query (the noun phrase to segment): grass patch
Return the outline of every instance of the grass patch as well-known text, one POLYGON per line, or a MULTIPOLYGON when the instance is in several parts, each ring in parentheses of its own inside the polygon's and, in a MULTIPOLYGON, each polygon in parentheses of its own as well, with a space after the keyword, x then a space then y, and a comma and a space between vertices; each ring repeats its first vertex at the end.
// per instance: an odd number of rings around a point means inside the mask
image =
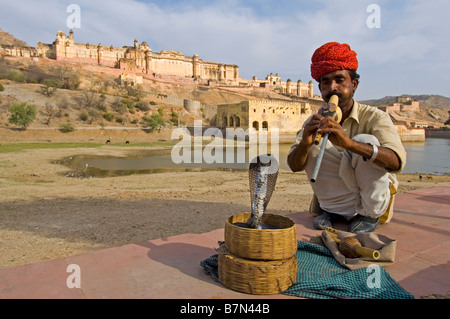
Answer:
MULTIPOLYGON (((19 151, 38 149, 54 149, 77 148, 99 148, 106 145, 105 144, 93 143, 13 143, 9 144, 0 144, 0 154, 2 153, 21 152, 19 151)), ((121 146, 121 147, 125 146, 134 147, 132 146, 151 147, 165 147, 172 146, 176 144, 175 142, 161 141, 154 142, 150 142, 127 144, 123 143, 113 144, 109 144, 108 147, 121 146)))
POLYGON ((104 144, 86 143, 13 143, 11 144, 2 144, 0 147, 0 153, 20 152, 24 150, 41 149, 52 149, 75 148, 98 148, 104 144))

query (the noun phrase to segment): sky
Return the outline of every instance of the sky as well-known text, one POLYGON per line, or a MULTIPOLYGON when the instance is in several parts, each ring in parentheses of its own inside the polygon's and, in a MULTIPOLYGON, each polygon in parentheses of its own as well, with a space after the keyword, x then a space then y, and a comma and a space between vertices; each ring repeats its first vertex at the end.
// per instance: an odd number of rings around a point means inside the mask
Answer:
MULTIPOLYGON (((59 29, 67 34, 72 26, 75 42, 96 44, 100 43, 105 46, 132 46, 135 39, 146 42, 155 53, 164 50, 181 51, 186 57, 197 53, 202 60, 238 65, 241 78, 250 79, 254 76, 262 80, 270 73, 278 73, 284 81, 288 80, 308 82, 312 79, 310 73, 311 56, 322 44, 333 41, 349 44, 356 53, 359 63, 360 84, 355 96, 359 100, 376 99, 391 95, 414 94, 437 94, 450 97, 450 38, 450 1, 446 0, 290 0, 134 0, 21 0, 17 1, 0 0, 0 29, 35 47, 37 42, 52 43, 59 29), (79 16, 71 7, 74 3, 79 9, 79 16)), ((319 93, 315 80, 314 91, 319 93)))

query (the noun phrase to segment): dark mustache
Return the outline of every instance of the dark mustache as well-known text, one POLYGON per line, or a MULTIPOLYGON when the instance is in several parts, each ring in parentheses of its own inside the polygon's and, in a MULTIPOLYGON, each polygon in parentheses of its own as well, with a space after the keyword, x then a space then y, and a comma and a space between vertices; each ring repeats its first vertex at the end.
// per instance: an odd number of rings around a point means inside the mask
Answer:
POLYGON ((342 96, 343 95, 339 92, 334 91, 329 93, 328 93, 326 97, 327 101, 328 100, 330 99, 332 95, 335 95, 339 97, 340 99, 342 96))

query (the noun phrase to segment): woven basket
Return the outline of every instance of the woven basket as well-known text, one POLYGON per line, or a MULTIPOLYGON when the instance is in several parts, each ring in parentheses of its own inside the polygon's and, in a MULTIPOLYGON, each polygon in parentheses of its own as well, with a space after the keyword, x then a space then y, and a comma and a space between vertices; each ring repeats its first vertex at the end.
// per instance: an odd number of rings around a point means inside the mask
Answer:
POLYGON ((280 260, 292 257, 297 252, 297 243, 295 223, 289 218, 274 214, 266 213, 263 216, 261 221, 264 223, 281 227, 280 229, 254 229, 237 226, 232 224, 238 222, 245 223, 252 213, 241 213, 231 216, 226 220, 224 237, 226 247, 230 253, 244 258, 258 260, 280 260))
POLYGON ((226 287, 233 290, 245 293, 260 295, 269 294, 277 294, 283 292, 296 282, 297 276, 297 259, 295 255, 287 259, 274 261, 252 260, 242 258, 234 255, 227 251, 223 244, 219 250, 218 263, 219 281, 226 287))

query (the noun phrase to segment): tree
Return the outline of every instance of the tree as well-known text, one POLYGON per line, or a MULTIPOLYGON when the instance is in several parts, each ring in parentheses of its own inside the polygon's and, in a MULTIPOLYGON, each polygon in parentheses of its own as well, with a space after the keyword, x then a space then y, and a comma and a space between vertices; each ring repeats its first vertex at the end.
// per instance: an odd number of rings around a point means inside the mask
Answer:
POLYGON ((49 103, 46 103, 45 106, 44 110, 41 112, 46 118, 45 124, 50 126, 50 122, 52 118, 57 117, 61 117, 61 109, 60 109, 49 103))
POLYGON ((41 86, 40 91, 42 94, 48 97, 52 96, 56 91, 58 86, 57 80, 53 79, 46 79, 44 82, 44 86, 41 86))
POLYGON ((157 128, 159 132, 162 126, 163 127, 165 126, 165 122, 163 118, 161 117, 160 113, 156 113, 149 116, 151 117, 145 116, 142 118, 145 122, 145 126, 148 127, 151 132, 155 131, 157 128))
POLYGON ((59 88, 73 90, 77 89, 81 82, 80 78, 79 77, 78 72, 67 65, 62 65, 64 66, 57 66, 54 70, 57 82, 57 87, 59 88))
POLYGON ((26 129, 27 125, 31 123, 35 120, 36 116, 36 106, 32 105, 28 105, 28 104, 24 102, 25 103, 15 103, 10 107, 9 111, 11 114, 9 121, 10 123, 19 125, 26 129))
POLYGON ((80 110, 84 108, 89 109, 100 104, 100 100, 97 94, 93 91, 83 91, 80 95, 74 98, 76 102, 75 106, 73 107, 79 110, 80 110))

